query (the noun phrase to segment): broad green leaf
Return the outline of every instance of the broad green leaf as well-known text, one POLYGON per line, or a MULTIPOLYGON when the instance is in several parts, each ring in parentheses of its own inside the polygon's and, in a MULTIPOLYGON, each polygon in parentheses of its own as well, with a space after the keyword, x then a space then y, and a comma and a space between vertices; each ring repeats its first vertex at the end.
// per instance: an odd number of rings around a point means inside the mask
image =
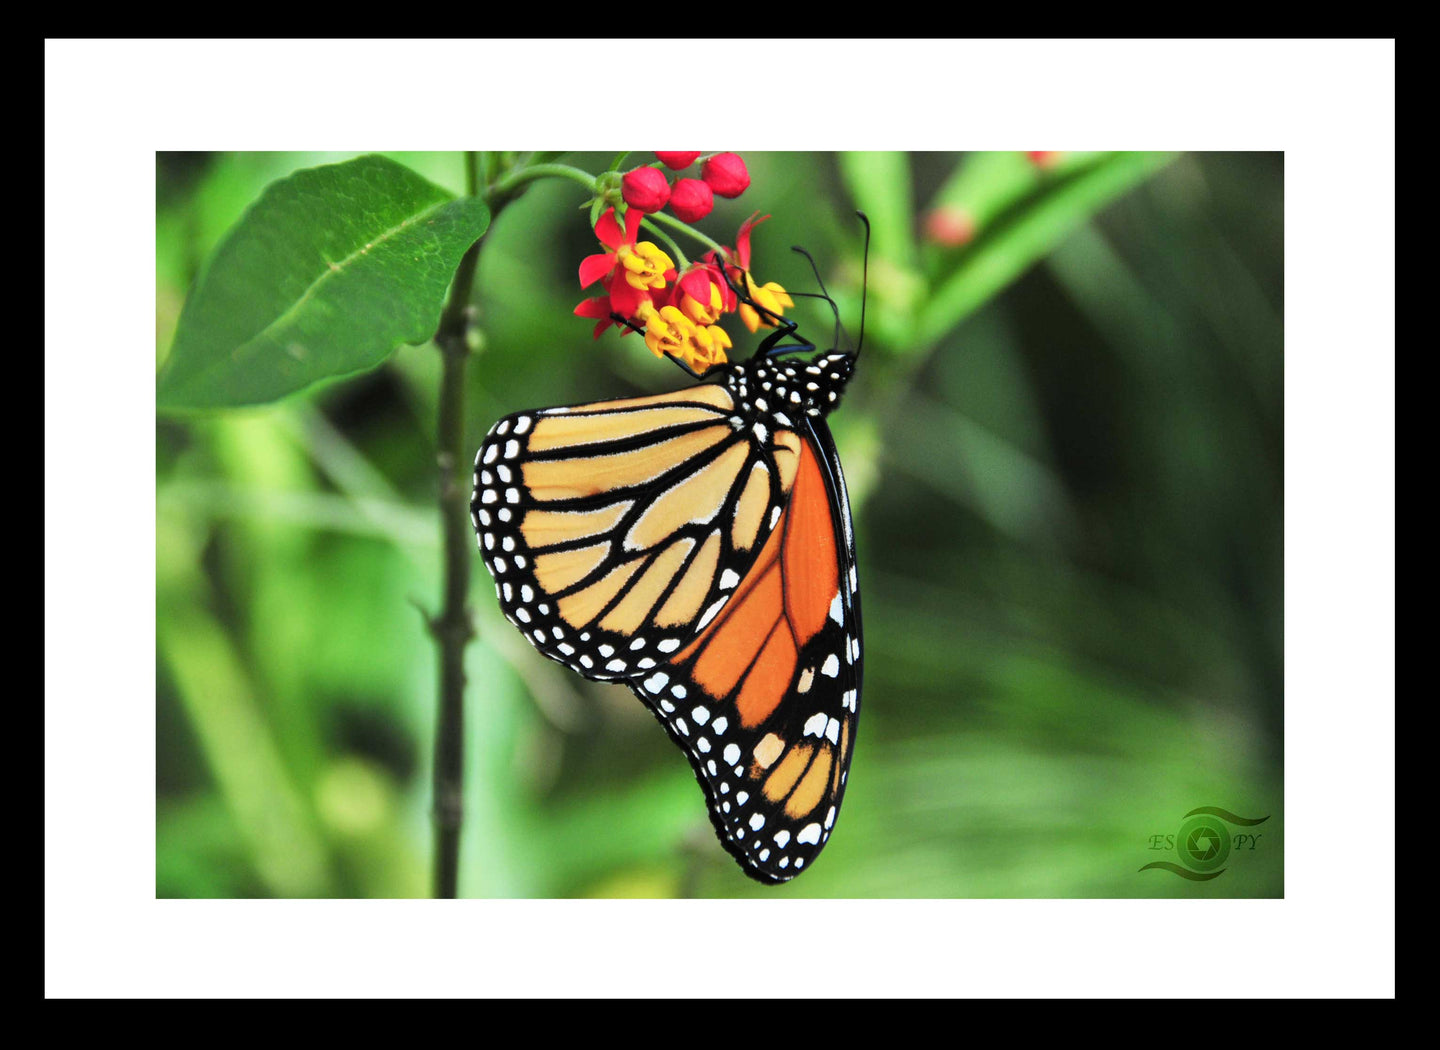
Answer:
MULTIPOLYGON (((947 273, 941 275, 917 322, 918 345, 931 344, 1054 248, 1069 233, 1105 205, 1170 162, 1176 155, 1169 153, 1120 152, 1100 155, 1088 163, 1054 172, 993 217, 956 258, 947 273)), ((997 189, 989 189, 991 199, 1001 195, 997 189)))
POLYGON ((212 408, 269 402, 320 381, 374 368, 401 344, 422 344, 435 333, 448 288, 462 255, 487 229, 490 214, 482 200, 456 197, 401 165, 376 155, 301 171, 270 186, 229 233, 201 273, 181 313, 173 347, 158 380, 157 403, 161 409, 212 408))

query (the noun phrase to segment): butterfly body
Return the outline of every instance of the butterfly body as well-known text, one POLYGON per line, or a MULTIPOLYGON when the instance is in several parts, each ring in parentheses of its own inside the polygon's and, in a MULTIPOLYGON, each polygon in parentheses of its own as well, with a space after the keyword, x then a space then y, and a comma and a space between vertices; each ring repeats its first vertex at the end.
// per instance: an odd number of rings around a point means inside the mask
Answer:
POLYGON ((828 840, 842 798, 853 748, 861 682, 860 618, 853 532, 844 480, 825 417, 837 404, 854 369, 855 355, 831 352, 807 362, 770 353, 710 369, 704 382, 672 393, 511 414, 492 427, 476 458, 472 521, 503 612, 539 651, 591 679, 626 682, 685 752, 704 792, 720 841, 750 876, 766 882, 785 882, 803 870, 828 840))

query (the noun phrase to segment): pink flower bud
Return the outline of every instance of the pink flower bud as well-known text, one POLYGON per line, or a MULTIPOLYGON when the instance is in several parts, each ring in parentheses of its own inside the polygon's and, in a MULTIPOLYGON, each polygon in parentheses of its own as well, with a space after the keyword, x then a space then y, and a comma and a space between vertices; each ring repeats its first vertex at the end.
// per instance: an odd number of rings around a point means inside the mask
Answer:
POLYGON ((707 160, 702 167, 702 178, 717 195, 727 198, 734 198, 740 196, 750 184, 750 176, 742 159, 734 153, 721 153, 707 160))
POLYGON ((663 162, 670 170, 681 170, 691 165, 700 156, 702 151, 671 151, 667 152, 655 151, 655 156, 663 162))
POLYGON ((927 240, 943 247, 950 248, 958 247, 969 242, 973 238, 975 231, 975 222, 966 210, 955 205, 940 205, 928 213, 924 225, 924 235, 927 240))
POLYGON ((701 180, 688 178, 676 181, 669 202, 671 209, 677 217, 686 222, 695 222, 707 216, 713 209, 713 195, 711 187, 701 180))
POLYGON ((671 190, 666 177, 657 169, 648 166, 635 169, 625 174, 622 181, 622 196, 627 205, 647 214, 657 211, 664 207, 670 198, 671 190))

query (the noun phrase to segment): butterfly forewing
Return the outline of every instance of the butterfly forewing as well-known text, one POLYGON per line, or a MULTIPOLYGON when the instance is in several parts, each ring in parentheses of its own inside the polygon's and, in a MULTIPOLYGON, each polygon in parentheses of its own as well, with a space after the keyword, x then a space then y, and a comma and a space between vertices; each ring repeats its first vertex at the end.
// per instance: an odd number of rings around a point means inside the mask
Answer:
POLYGON ((643 674, 689 643, 721 610, 770 536, 792 485, 802 444, 798 433, 748 425, 724 386, 702 385, 670 394, 518 413, 497 422, 477 454, 471 510, 482 557, 494 577, 502 611, 542 653, 593 679, 624 679, 643 674))

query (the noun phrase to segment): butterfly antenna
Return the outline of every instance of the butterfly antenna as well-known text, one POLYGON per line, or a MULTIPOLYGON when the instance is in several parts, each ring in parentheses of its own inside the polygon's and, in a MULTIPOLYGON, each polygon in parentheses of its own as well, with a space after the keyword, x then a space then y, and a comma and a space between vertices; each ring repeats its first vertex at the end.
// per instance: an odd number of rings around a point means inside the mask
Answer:
POLYGON ((838 307, 833 298, 829 296, 814 260, 808 251, 798 246, 792 246, 792 251, 799 253, 807 259, 816 280, 821 290, 821 294, 807 293, 791 293, 802 297, 823 298, 829 305, 835 320, 835 326, 832 338, 832 348, 838 347, 842 327, 838 307))
POLYGON ((862 307, 859 337, 855 352, 857 360, 863 346, 865 323, 866 302, 868 291, 868 258, 871 234, 871 226, 868 217, 864 213, 857 210, 856 214, 864 224, 866 232, 862 274, 862 307))

